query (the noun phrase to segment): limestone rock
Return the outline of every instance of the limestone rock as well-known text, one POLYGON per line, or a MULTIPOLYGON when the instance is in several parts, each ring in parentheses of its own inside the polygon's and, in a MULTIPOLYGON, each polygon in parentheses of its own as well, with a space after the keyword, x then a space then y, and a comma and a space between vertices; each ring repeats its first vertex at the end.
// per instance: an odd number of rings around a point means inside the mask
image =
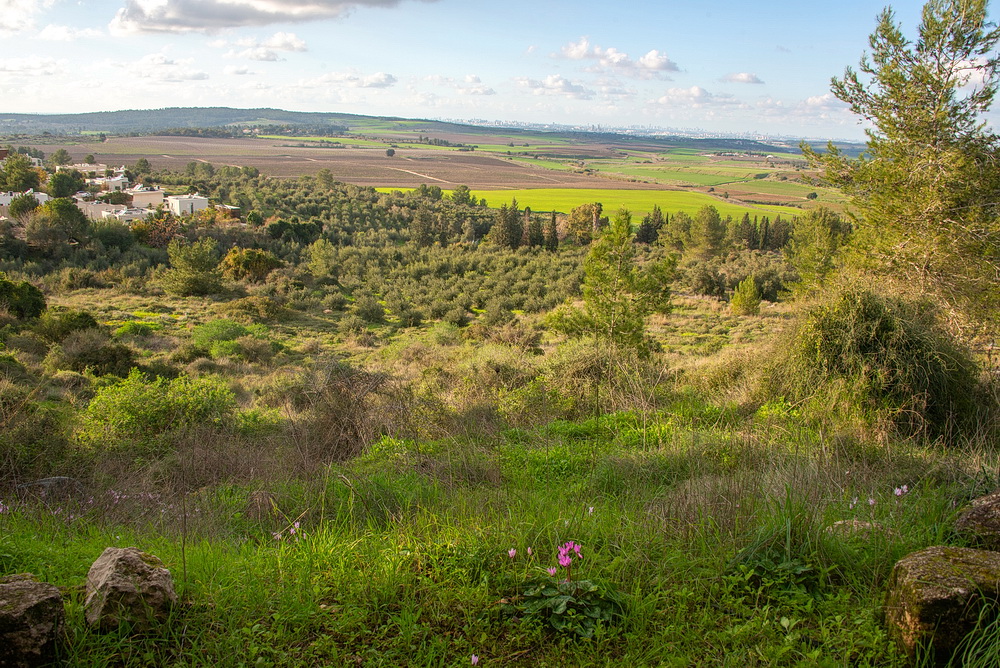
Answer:
POLYGON ((971 507, 963 512, 956 521, 955 527, 957 532, 967 537, 977 544, 987 549, 1000 551, 1000 490, 976 499, 971 502, 971 507))
POLYGON ((85 614, 87 623, 103 631, 113 630, 123 622, 132 624, 136 630, 148 630, 153 624, 165 621, 172 606, 177 603, 177 596, 174 590, 171 575, 158 558, 134 548, 120 548, 108 547, 94 563, 88 573, 86 587, 85 614))
POLYGON ((890 634, 912 659, 920 645, 931 648, 936 661, 946 662, 955 649, 976 625, 985 606, 1000 599, 1000 553, 967 548, 938 546, 912 553, 897 562, 891 574, 885 609, 886 621, 890 634))
POLYGON ((22 667, 47 665, 55 660, 56 647, 62 639, 65 615, 62 598, 58 588, 50 584, 39 582, 30 574, 0 577, 0 666, 22 667))

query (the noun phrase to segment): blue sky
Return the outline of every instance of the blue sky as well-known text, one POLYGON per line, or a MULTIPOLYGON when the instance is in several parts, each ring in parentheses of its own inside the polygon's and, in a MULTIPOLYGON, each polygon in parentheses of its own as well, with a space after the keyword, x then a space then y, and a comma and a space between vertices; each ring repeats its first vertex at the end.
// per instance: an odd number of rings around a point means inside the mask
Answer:
MULTIPOLYGON (((706 3, 672 0, 631 2, 486 0, 167 0, 0 0, 0 112, 62 113, 175 106, 273 107, 301 111, 324 111, 426 118, 503 120, 613 126, 641 125, 727 132, 753 132, 821 138, 861 139, 863 130, 848 110, 829 93, 829 80, 858 62, 884 2, 863 0, 820 3, 716 0, 706 3)), ((914 35, 921 3, 907 2, 892 5, 907 35, 914 35)))

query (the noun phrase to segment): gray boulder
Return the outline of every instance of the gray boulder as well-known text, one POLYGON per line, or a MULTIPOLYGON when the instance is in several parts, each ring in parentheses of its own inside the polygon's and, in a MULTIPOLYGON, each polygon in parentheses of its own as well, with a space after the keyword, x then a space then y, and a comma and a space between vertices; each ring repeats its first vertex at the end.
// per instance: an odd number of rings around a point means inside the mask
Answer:
POLYGON ((1000 490, 976 499, 971 502, 971 506, 962 513, 956 521, 955 527, 956 531, 964 536, 972 542, 986 549, 993 550, 1000 550, 1000 490))
POLYGON ((132 625, 135 630, 147 630, 166 620, 172 607, 176 604, 178 599, 173 587, 171 574, 157 557, 133 548, 120 548, 108 547, 94 563, 88 573, 86 585, 85 616, 88 624, 102 631, 108 631, 116 628, 124 622, 132 625))
POLYGON ((957 647, 976 626, 987 606, 1000 600, 1000 553, 959 547, 930 547, 908 555, 896 563, 891 575, 885 606, 886 623, 890 634, 904 652, 913 659, 919 647, 924 647, 932 652, 935 660, 940 663, 947 662, 957 647))
POLYGON ((62 641, 65 615, 62 598, 58 588, 50 584, 39 582, 29 574, 0 577, 0 666, 23 667, 46 665, 56 660, 56 647, 62 641))

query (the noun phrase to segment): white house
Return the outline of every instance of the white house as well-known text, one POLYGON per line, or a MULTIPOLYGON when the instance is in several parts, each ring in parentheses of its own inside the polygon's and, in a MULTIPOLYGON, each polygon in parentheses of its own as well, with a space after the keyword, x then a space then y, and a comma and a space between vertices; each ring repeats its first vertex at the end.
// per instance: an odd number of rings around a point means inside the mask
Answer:
POLYGON ((142 208, 124 208, 116 211, 102 211, 102 217, 106 219, 110 218, 114 218, 124 223, 130 223, 137 220, 143 220, 153 214, 150 210, 142 208))
POLYGON ((138 186, 126 191, 132 198, 132 205, 136 208, 155 208, 164 202, 165 194, 162 189, 145 186, 138 186))
POLYGON ((92 164, 88 163, 76 163, 78 164, 66 165, 60 165, 56 167, 56 171, 62 171, 75 170, 85 175, 91 174, 104 176, 108 169, 108 165, 101 163, 96 163, 92 164))
POLYGON ((100 177, 86 180, 87 184, 95 185, 104 191, 113 191, 126 190, 130 184, 128 180, 123 174, 110 177, 100 177))
POLYGON ((14 198, 22 195, 31 195, 38 201, 39 205, 46 203, 50 199, 49 195, 43 192, 36 192, 30 189, 23 193, 15 192, 0 192, 0 206, 8 206, 14 198))
POLYGON ((190 195, 166 196, 166 202, 169 210, 178 216, 189 215, 201 210, 208 208, 208 198, 195 194, 190 195))

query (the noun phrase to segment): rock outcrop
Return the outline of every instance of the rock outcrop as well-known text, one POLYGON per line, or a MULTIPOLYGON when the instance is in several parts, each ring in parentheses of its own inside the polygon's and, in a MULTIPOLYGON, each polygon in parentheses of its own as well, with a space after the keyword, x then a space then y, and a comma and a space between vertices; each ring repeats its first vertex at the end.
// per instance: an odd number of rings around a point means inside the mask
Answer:
POLYGON ((912 659, 920 646, 927 648, 938 662, 946 662, 965 637, 975 628, 986 606, 1000 600, 1000 553, 967 548, 937 546, 914 552, 897 562, 891 574, 885 609, 886 621, 890 634, 912 659))
POLYGON ((956 521, 955 527, 956 531, 964 536, 972 542, 986 549, 995 551, 1000 550, 1000 489, 990 494, 973 500, 970 507, 961 514, 956 521))
POLYGON ((174 590, 171 575, 158 558, 134 548, 118 548, 108 547, 91 567, 87 577, 86 589, 85 614, 87 623, 102 631, 112 630, 123 623, 129 623, 137 630, 146 630, 166 620, 172 607, 177 603, 177 596, 174 590))
POLYGON ((62 598, 58 588, 50 584, 39 582, 30 574, 0 577, 0 666, 21 667, 48 665, 56 660, 57 645, 62 641, 65 616, 62 598))

